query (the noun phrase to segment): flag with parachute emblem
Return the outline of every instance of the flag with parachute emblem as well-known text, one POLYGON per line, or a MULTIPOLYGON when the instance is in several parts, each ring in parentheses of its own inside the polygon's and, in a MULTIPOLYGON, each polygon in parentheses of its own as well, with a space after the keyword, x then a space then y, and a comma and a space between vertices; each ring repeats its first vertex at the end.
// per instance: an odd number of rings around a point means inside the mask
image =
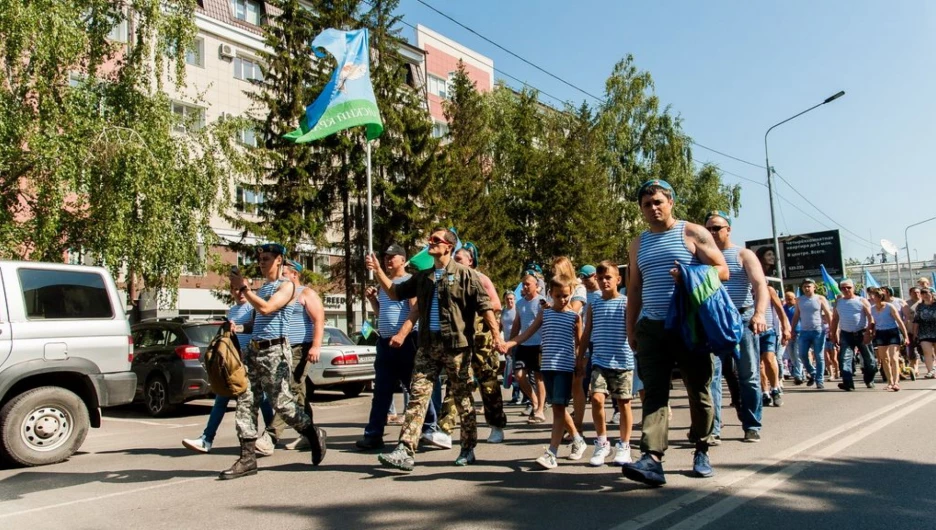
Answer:
POLYGON ((296 143, 307 143, 355 126, 366 126, 366 140, 376 139, 383 132, 383 126, 370 78, 368 32, 366 28, 352 31, 344 31, 328 28, 315 38, 311 45, 317 56, 324 57, 317 49, 322 47, 336 59, 337 66, 324 90, 307 109, 298 129, 283 136, 296 143))

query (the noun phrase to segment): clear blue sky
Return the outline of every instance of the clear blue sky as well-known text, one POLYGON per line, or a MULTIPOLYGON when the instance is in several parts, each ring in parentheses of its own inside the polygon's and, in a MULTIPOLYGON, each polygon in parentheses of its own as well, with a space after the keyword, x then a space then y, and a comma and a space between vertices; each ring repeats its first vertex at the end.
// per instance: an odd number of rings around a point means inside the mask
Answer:
MULTIPOLYGON (((936 163, 936 3, 925 0, 873 1, 863 0, 756 2, 714 0, 704 1, 631 2, 600 0, 471 1, 425 0, 432 5, 494 41, 593 94, 603 95, 604 83, 614 64, 630 52, 639 67, 652 73, 660 99, 683 117, 685 130, 696 142, 763 166, 765 129, 843 89, 847 95, 774 130, 769 136, 770 160, 776 171, 838 223, 855 233, 847 233, 798 197, 790 187, 778 180, 778 192, 823 223, 810 219, 782 200, 776 217, 780 233, 800 233, 840 228, 845 257, 863 258, 879 250, 878 240, 888 238, 902 247, 907 225, 936 216, 936 163)), ((563 100, 596 102, 591 98, 530 67, 413 0, 401 0, 400 10, 409 24, 420 23, 494 59, 497 68, 563 100)), ((737 242, 771 236, 767 188, 726 174, 725 182, 743 184, 742 210, 732 234, 737 242)), ((935 221, 910 229, 911 257, 931 260, 936 252, 935 221)), ((722 169, 764 183, 767 172, 695 147, 693 158, 718 164, 722 169)))

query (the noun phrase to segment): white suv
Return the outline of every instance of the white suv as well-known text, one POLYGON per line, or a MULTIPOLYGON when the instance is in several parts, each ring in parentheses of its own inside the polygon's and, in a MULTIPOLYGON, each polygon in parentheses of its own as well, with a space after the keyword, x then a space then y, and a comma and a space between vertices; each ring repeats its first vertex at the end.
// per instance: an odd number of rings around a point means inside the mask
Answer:
POLYGON ((100 408, 130 403, 134 396, 137 376, 130 370, 133 353, 133 344, 130 330, 116 286, 110 274, 103 268, 51 263, 0 261, 0 458, 11 464, 40 465, 63 461, 76 452, 83 442, 90 427, 101 427, 100 408))

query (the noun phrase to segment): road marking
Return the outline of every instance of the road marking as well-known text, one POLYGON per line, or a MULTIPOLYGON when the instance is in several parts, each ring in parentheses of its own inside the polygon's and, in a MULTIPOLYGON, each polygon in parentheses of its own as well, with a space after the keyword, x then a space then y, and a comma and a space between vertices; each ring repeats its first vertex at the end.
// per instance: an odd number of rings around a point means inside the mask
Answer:
POLYGON ((157 426, 171 428, 178 428, 195 426, 200 425, 199 423, 191 424, 183 424, 167 423, 132 419, 104 417, 102 422, 109 422, 132 423, 153 426, 157 426))
POLYGON ((0 514, 0 519, 6 518, 53 509, 112 498, 141 492, 203 480, 210 479, 215 479, 215 475, 210 476, 196 477, 175 481, 107 494, 50 505, 46 505, 38 507, 4 514, 0 514))
MULTIPOLYGON (((665 518, 686 507, 752 476, 767 468, 790 459, 812 447, 844 434, 861 425, 890 412, 907 406, 917 400, 927 400, 936 399, 936 394, 920 399, 919 394, 913 393, 901 400, 876 410, 829 431, 823 433, 765 459, 764 463, 755 464, 734 472, 717 476, 714 480, 699 481, 700 488, 663 504, 656 508, 614 526, 611 530, 638 530, 665 518)), ((928 386, 920 390, 936 390, 936 386, 928 386)))
POLYGON ((889 425, 936 400, 936 392, 883 418, 872 424, 861 428, 849 435, 842 438, 797 462, 778 470, 751 486, 746 486, 732 493, 732 495, 700 512, 685 519, 678 524, 671 526, 671 530, 697 530, 719 519, 744 504, 780 486, 811 465, 830 458, 846 448, 881 430, 889 425))

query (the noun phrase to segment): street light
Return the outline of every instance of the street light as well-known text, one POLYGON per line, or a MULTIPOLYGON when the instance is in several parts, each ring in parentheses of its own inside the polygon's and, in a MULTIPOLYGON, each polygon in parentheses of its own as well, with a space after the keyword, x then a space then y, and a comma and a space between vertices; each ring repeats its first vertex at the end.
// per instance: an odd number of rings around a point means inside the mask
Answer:
POLYGON ((912 285, 913 278, 912 265, 910 261, 909 247, 908 238, 908 232, 909 228, 926 223, 931 221, 936 220, 936 216, 919 222, 910 225, 906 227, 905 232, 905 243, 907 250, 907 258, 910 272, 908 289, 909 291, 909 285, 912 285))
POLYGON ((783 289, 783 267, 776 225, 773 194, 773 180, 772 176, 773 172, 769 162, 768 147, 767 139, 770 132, 775 128, 832 101, 844 96, 844 90, 839 92, 827 98, 820 103, 778 123, 770 127, 765 134, 765 158, 766 162, 768 190, 770 205, 770 211, 773 241, 776 255, 777 275, 780 278, 781 290, 783 289))

